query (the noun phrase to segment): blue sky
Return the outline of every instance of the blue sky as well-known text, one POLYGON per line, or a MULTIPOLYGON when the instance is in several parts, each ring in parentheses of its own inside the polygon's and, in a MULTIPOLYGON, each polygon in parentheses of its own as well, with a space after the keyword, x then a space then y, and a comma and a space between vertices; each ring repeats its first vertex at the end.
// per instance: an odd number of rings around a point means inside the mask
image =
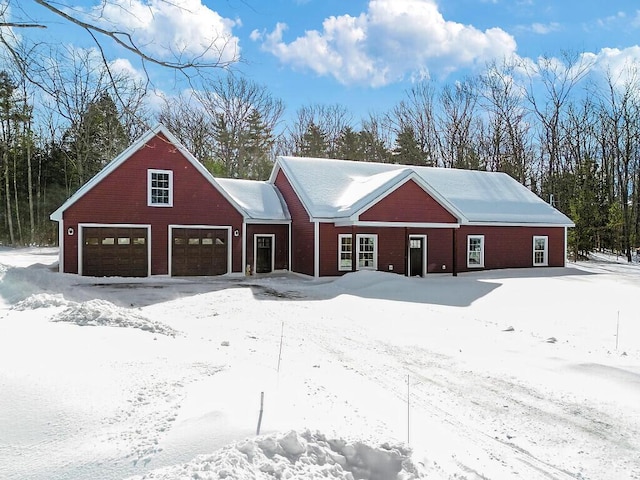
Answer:
MULTIPOLYGON (((540 55, 557 56, 564 50, 589 53, 601 68, 617 68, 629 61, 640 62, 640 3, 629 0, 611 2, 596 0, 257 0, 63 0, 55 4, 78 8, 87 13, 94 7, 102 5, 103 21, 107 16, 129 29, 138 41, 156 55, 168 55, 168 47, 173 41, 182 42, 186 52, 195 52, 203 39, 225 39, 226 53, 232 49, 240 53, 241 61, 233 68, 256 82, 265 85, 273 95, 284 101, 290 116, 301 106, 315 103, 344 105, 358 119, 372 112, 384 112, 398 102, 414 82, 428 77, 441 84, 480 71, 487 62, 513 55, 534 60, 540 55), (125 16, 124 9, 137 14, 125 16), (176 13, 175 4, 183 7, 176 13)), ((89 47, 93 43, 81 29, 59 23, 44 34, 51 38, 58 38, 77 47, 89 47)), ((32 0, 13 0, 13 19, 50 20, 50 14, 32 0)), ((168 95, 178 94, 180 88, 167 72, 152 71, 154 85, 168 95)), ((139 71, 140 64, 124 51, 104 41, 110 60, 129 58, 131 69, 139 71)))

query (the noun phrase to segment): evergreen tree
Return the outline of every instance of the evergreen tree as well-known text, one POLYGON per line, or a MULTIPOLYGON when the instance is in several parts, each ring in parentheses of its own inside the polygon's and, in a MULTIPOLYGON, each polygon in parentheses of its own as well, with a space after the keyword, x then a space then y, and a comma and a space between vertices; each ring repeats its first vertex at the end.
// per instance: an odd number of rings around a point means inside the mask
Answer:
POLYGON ((315 123, 311 122, 308 127, 301 140, 301 143, 298 149, 298 154, 302 156, 318 158, 328 158, 329 144, 326 133, 315 123))
POLYGON ((570 215, 575 224, 574 228, 569 231, 569 242, 572 249, 574 259, 584 258, 588 257, 588 253, 596 247, 596 238, 595 234, 597 226, 600 222, 597 185, 597 165, 590 159, 586 159, 581 164, 578 171, 575 176, 575 184, 574 193, 569 201, 570 205, 570 215))
POLYGON ((78 188, 97 173, 128 146, 129 140, 122 125, 119 120, 119 116, 116 105, 108 93, 104 93, 95 101, 90 103, 81 117, 79 124, 71 126, 65 133, 63 142, 66 150, 75 168, 72 176, 78 188))
POLYGON ((243 178, 261 180, 265 180, 269 177, 273 164, 271 153, 273 149, 274 139, 270 130, 263 120, 260 112, 254 109, 249 116, 244 137, 244 152, 247 159, 243 162, 246 166, 243 178))
POLYGON ((354 131, 351 126, 346 126, 341 130, 336 143, 336 158, 340 159, 353 160, 359 161, 364 160, 364 150, 361 144, 361 138, 360 134, 354 131))
POLYGON ((427 162, 420 147, 414 131, 411 126, 405 125, 401 129, 396 138, 395 143, 395 147, 392 152, 392 158, 395 163, 407 165, 423 165, 427 162))

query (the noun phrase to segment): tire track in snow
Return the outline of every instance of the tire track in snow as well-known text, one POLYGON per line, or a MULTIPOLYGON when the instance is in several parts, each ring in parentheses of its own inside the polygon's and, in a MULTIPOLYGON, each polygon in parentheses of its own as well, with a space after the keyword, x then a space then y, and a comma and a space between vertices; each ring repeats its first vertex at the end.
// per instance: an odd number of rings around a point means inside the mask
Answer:
MULTIPOLYGON (((603 477, 589 477, 589 467, 581 468, 581 460, 612 478, 621 478, 631 471, 637 472, 638 465, 633 462, 633 451, 639 447, 629 440, 637 437, 638 430, 618 421, 600 409, 549 395, 513 380, 509 380, 462 370, 454 359, 425 350, 416 355, 416 347, 401 347, 381 341, 370 340, 366 334, 350 331, 337 340, 335 335, 324 336, 324 330, 331 327, 314 325, 316 343, 358 374, 392 392, 400 399, 406 399, 406 393, 399 386, 399 379, 410 373, 417 383, 412 387, 411 404, 431 418, 451 426, 455 432, 483 450, 487 458, 500 465, 506 475, 519 475, 523 478, 582 479, 603 477), (618 465, 607 465, 611 453, 599 454, 612 446, 619 449, 622 456, 618 465), (573 435, 576 429, 584 433, 580 437, 584 447, 576 450, 573 435), (370 354, 364 358, 350 353, 366 351, 370 354), (577 451, 570 459, 565 455, 577 451), (519 431, 524 423, 527 431, 519 431)), ((482 473, 458 459, 459 467, 478 478, 483 478, 482 473)))

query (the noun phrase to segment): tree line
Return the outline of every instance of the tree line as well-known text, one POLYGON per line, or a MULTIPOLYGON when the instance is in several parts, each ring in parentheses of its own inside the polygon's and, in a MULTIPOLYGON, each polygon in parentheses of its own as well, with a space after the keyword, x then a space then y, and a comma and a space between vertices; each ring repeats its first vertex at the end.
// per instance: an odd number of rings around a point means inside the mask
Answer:
POLYGON ((577 224, 570 232, 570 254, 577 259, 598 248, 621 252, 630 260, 640 241, 640 102, 637 64, 616 72, 596 70, 585 55, 563 53, 559 58, 543 57, 535 61, 505 61, 488 64, 480 74, 443 85, 428 81, 413 84, 389 111, 369 113, 366 118, 355 118, 342 104, 311 103, 286 116, 286 106, 265 87, 245 77, 224 72, 175 97, 163 97, 159 105, 151 108, 149 82, 114 73, 90 51, 65 50, 46 64, 32 66, 29 70, 7 68, 0 73, 0 243, 7 245, 41 245, 57 243, 56 225, 48 220, 49 214, 153 124, 161 121, 215 176, 266 180, 277 154, 505 172, 570 217, 577 224))

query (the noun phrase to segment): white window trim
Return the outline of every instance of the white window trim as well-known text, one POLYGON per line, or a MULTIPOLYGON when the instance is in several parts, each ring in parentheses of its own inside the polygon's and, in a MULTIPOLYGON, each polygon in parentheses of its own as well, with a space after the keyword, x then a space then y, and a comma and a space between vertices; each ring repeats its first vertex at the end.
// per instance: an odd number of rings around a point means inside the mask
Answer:
POLYGON ((356 270, 377 270, 378 262, 378 234, 356 234, 356 255, 354 260, 356 263, 356 270), (360 245, 360 238, 371 238, 374 240, 373 259, 373 266, 367 267, 360 267, 360 252, 361 254, 360 245))
POLYGON ((532 260, 534 266, 548 266, 548 236, 533 236, 533 252, 532 256, 533 256, 532 260), (536 262, 536 241, 541 239, 545 240, 544 241, 544 247, 543 254, 544 252, 544 257, 542 262, 536 262))
POLYGON ((343 267, 341 264, 342 244, 342 239, 347 238, 351 239, 353 234, 338 234, 338 250, 337 254, 338 264, 338 271, 352 271, 354 259, 354 246, 352 241, 351 248, 351 265, 347 267, 343 267))
POLYGON ((484 268, 485 262, 485 240, 484 235, 467 235, 467 245, 466 252, 467 268, 484 268), (470 247, 472 239, 481 239, 480 258, 480 264, 472 264, 469 262, 470 254, 470 247))
POLYGON ((147 182, 147 205, 151 207, 173 207, 173 171, 169 170, 152 169, 148 169, 147 182), (169 178, 169 199, 168 203, 152 203, 152 178, 153 174, 168 174, 169 178))

